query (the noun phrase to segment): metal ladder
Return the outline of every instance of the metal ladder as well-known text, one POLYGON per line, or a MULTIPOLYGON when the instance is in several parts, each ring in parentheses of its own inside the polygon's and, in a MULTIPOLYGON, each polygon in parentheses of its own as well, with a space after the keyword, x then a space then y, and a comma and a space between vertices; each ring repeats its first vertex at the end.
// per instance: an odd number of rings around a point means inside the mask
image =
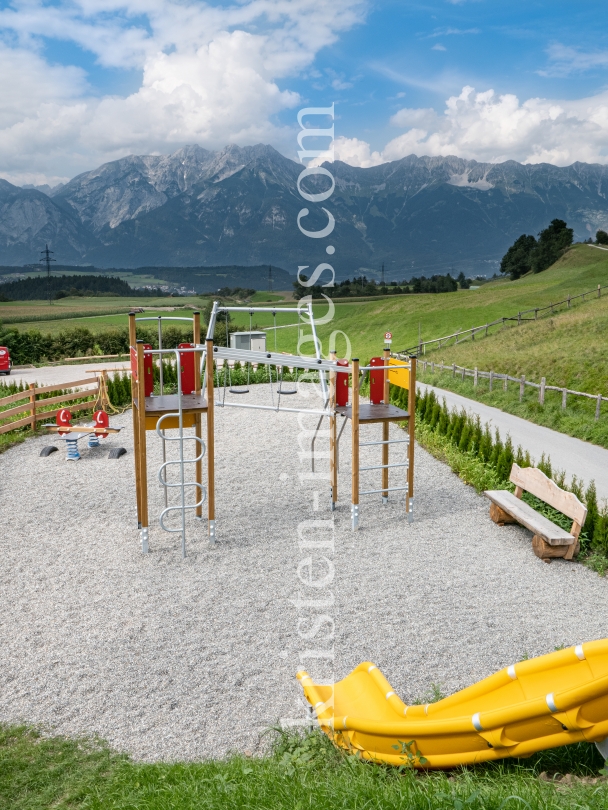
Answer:
MULTIPOLYGON (((409 448, 410 441, 409 437, 401 439, 394 439, 366 442, 359 442, 359 448, 367 446, 380 446, 405 443, 407 446, 408 460, 403 462, 375 465, 371 465, 359 467, 359 472, 371 470, 380 470, 401 467, 407 467, 409 472, 410 463, 409 448)), ((409 480, 406 486, 375 489, 363 491, 359 490, 359 496, 400 491, 409 490, 409 480)), ((352 526, 353 530, 357 529, 359 522, 359 504, 352 504, 352 526)), ((408 505, 407 514, 409 523, 413 523, 413 495, 408 498, 408 505)), ((388 495, 382 494, 382 504, 388 503, 388 495)))

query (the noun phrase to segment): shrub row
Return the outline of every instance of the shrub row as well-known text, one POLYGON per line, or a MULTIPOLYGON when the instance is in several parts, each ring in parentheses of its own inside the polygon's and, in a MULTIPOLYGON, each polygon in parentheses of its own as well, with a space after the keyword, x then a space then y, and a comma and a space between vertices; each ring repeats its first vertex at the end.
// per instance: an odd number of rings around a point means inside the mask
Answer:
MULTIPOLYGON (((433 391, 426 388, 424 394, 416 393, 417 422, 426 436, 434 435, 443 439, 443 444, 455 448, 468 459, 476 461, 482 470, 486 467, 501 488, 513 491, 514 487, 509 481, 510 470, 514 461, 521 467, 533 466, 534 462, 529 453, 519 446, 515 450, 509 436, 503 441, 497 428, 493 437, 489 424, 482 427, 479 417, 460 411, 448 409, 445 398, 441 404, 433 391)), ((581 533, 581 549, 586 552, 593 551, 608 557, 608 507, 606 503, 598 507, 595 484, 593 480, 584 490, 584 483, 575 477, 566 485, 566 471, 553 470, 549 456, 544 454, 536 465, 562 488, 572 492, 587 506, 587 517, 581 533)), ((568 531, 571 527, 571 520, 528 493, 524 493, 523 497, 531 506, 568 531)), ((407 407, 407 392, 402 389, 394 394, 394 403, 402 407, 407 407)))
MULTIPOLYGON (((0 323, 0 345, 8 348, 14 364, 38 363, 72 357, 95 355, 126 354, 129 350, 129 334, 127 326, 110 329, 94 334, 90 329, 80 326, 67 328, 56 334, 42 333, 37 329, 19 331, 16 327, 4 326, 0 323)), ((175 348, 181 343, 192 341, 192 329, 167 326, 163 328, 163 348, 175 348)), ((154 348, 158 348, 158 330, 153 328, 138 328, 136 335, 154 348)), ((219 322, 215 327, 214 344, 226 347, 226 324, 219 322)), ((238 331, 238 327, 229 324, 228 332, 238 331)))

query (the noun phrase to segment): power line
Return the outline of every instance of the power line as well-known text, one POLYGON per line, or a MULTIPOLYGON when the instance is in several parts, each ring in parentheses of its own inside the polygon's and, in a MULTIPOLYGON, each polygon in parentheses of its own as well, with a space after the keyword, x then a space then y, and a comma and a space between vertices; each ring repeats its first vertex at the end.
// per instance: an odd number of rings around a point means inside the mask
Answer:
POLYGON ((45 250, 40 252, 43 254, 44 258, 42 258, 40 263, 46 263, 47 275, 47 294, 49 305, 52 305, 52 297, 50 277, 51 270, 50 263, 57 260, 50 258, 50 254, 55 252, 48 250, 48 244, 45 245, 45 250))

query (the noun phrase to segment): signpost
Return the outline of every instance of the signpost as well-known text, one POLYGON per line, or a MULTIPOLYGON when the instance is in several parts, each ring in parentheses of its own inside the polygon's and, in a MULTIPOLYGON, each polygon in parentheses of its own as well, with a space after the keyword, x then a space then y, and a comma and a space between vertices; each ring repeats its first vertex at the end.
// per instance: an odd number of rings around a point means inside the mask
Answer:
POLYGON ((388 331, 385 334, 385 343, 390 345, 392 341, 392 333, 388 331))

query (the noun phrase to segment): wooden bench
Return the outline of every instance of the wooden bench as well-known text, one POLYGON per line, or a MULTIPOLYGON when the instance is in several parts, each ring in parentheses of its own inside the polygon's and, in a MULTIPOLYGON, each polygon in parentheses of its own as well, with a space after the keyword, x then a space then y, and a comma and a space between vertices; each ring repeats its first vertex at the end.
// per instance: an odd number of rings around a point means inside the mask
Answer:
POLYGON ((562 490, 539 469, 531 467, 522 469, 517 464, 513 464, 509 480, 516 485, 515 494, 505 490, 483 492, 491 502, 490 513, 492 520, 500 525, 507 523, 519 523, 534 533, 533 548, 535 555, 549 563, 553 557, 561 557, 570 560, 580 551, 579 535, 587 514, 587 509, 573 493, 562 490), (521 499, 524 490, 530 493, 573 520, 573 524, 569 533, 539 513, 521 499))

